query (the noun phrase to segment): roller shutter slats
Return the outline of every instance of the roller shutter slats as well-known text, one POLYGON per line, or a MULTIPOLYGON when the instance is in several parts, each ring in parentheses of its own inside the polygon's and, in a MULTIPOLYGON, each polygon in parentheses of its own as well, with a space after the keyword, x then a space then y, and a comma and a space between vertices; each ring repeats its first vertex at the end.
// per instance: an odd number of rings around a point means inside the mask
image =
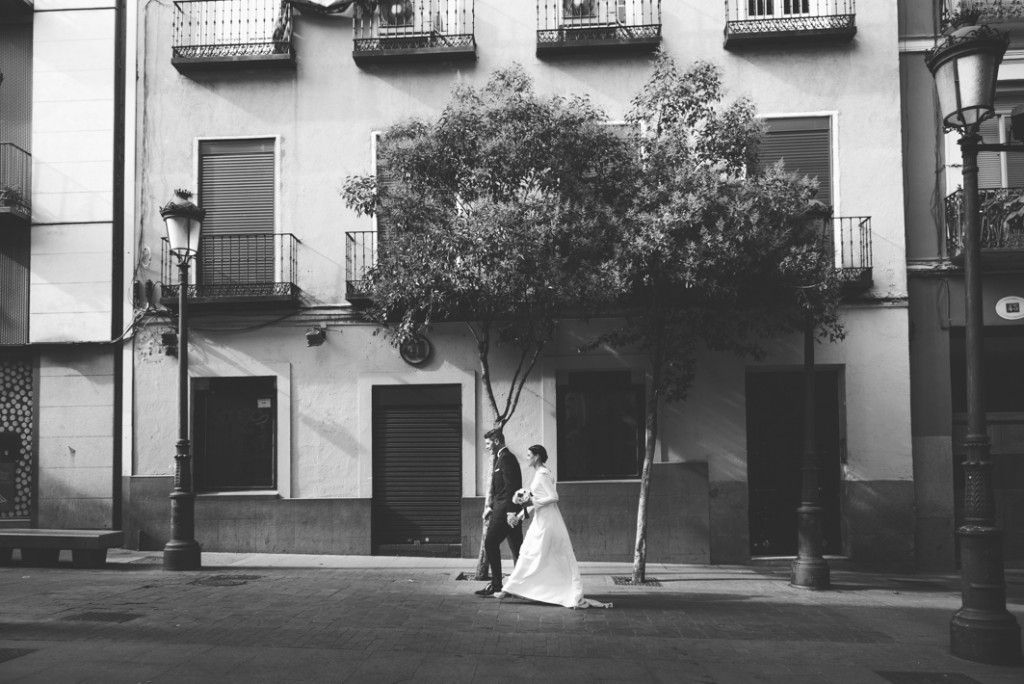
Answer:
POLYGON ((246 140, 204 141, 200 146, 200 204, 206 211, 203 227, 204 240, 200 254, 200 280, 206 284, 239 283, 266 283, 274 281, 274 257, 275 247, 272 236, 275 230, 275 162, 272 141, 246 140), (229 233, 242 233, 247 235, 228 237, 229 233))
MULTIPOLYGON (((816 198, 826 204, 832 204, 831 171, 831 134, 827 128, 816 128, 772 131, 769 124, 769 131, 762 140, 759 150, 759 164, 763 169, 773 165, 782 158, 787 172, 818 179, 819 189, 816 198)), ((818 123, 810 119, 809 124, 818 123)))
POLYGON ((458 543, 461 539, 461 412, 458 387, 444 388, 445 400, 438 402, 437 388, 423 388, 422 403, 409 403, 416 398, 416 388, 375 388, 373 424, 373 540, 375 545, 405 543, 428 540, 432 543, 458 543))

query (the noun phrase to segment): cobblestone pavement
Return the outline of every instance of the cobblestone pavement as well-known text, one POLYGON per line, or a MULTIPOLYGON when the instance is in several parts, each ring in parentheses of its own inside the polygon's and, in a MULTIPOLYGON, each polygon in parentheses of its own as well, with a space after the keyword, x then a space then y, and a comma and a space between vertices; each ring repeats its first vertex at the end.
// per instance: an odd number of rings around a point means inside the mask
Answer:
MULTIPOLYGON (((204 554, 202 572, 168 573, 160 569, 160 553, 113 551, 106 570, 14 566, 0 569, 0 682, 188 682, 587 681, 742 682, 1015 683, 1024 682, 1024 667, 986 666, 958 659, 948 654, 948 623, 960 602, 956 575, 900 576, 833 570, 834 590, 816 593, 788 586, 786 567, 686 566, 649 565, 648 575, 660 579, 661 587, 616 586, 611 577, 630 573, 627 565, 584 563, 586 595, 615 603, 613 610, 571 610, 509 599, 480 598, 471 594, 481 583, 455 580, 473 562, 454 559, 204 554)), ((1024 623, 1024 570, 1008 570, 1009 609, 1024 623)))

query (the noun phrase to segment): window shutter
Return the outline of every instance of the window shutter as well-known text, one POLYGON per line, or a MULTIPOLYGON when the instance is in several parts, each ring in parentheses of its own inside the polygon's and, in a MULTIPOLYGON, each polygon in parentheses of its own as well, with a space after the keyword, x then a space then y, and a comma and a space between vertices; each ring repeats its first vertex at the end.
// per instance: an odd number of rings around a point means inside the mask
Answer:
MULTIPOLYGON (((978 184, 980 189, 999 188, 1003 186, 1003 181, 1001 165, 1001 154, 997 152, 979 152, 978 157, 978 184)), ((1000 143, 999 134, 1000 120, 997 116, 984 121, 978 129, 985 143, 1000 143)))
POLYGON ((0 233, 0 344, 23 344, 28 342, 28 316, 30 237, 29 230, 5 226, 0 233))
POLYGON ((831 135, 828 117, 806 117, 802 118, 767 120, 768 130, 762 141, 759 151, 759 167, 769 168, 782 158, 786 172, 807 176, 818 180, 819 188, 816 199, 831 206, 833 196, 831 184, 831 135))
POLYGON ((200 167, 199 194, 200 206, 206 210, 200 254, 199 280, 205 284, 232 283, 265 283, 274 281, 275 183, 274 141, 270 139, 256 140, 204 141, 200 143, 200 167))

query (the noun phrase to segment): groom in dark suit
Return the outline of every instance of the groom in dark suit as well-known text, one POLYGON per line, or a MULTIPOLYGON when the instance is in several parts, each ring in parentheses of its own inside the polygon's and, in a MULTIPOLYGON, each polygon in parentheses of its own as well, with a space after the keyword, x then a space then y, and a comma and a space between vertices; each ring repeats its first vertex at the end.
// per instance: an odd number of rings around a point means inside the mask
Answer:
POLYGON ((502 577, 500 543, 506 539, 514 561, 518 560, 519 552, 523 539, 522 527, 517 516, 523 506, 512 502, 513 494, 522 487, 522 475, 518 460, 506 446, 503 433, 498 427, 484 434, 485 445, 494 456, 488 507, 484 509, 483 517, 487 524, 484 541, 484 547, 490 569, 491 583, 475 593, 481 596, 491 596, 502 589, 502 577))

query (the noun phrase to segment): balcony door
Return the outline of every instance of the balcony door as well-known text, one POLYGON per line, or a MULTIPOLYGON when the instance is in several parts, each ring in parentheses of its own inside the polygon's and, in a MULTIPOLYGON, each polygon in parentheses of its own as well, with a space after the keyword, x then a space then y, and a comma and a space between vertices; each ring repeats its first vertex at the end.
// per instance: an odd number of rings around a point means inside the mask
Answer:
POLYGON ((199 143, 199 200, 206 213, 196 282, 203 286, 231 286, 272 283, 278 280, 275 266, 277 242, 275 231, 276 199, 275 164, 275 140, 271 138, 249 139, 205 140, 199 143))
POLYGON ((782 19, 791 17, 811 15, 810 0, 747 0, 746 4, 748 17, 751 19, 772 18, 782 19))

